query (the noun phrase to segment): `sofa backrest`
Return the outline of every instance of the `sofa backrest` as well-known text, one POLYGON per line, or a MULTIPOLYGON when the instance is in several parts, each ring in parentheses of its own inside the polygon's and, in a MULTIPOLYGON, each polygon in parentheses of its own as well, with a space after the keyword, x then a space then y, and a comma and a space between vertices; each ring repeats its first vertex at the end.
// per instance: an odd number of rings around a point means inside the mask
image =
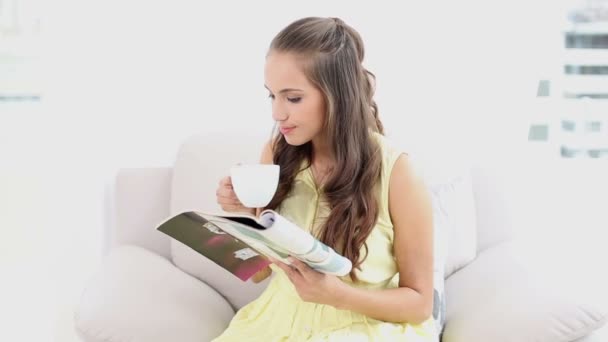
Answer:
MULTIPOLYGON (((216 202, 216 192, 220 179, 228 175, 230 167, 240 163, 259 163, 261 152, 267 137, 231 135, 218 132, 201 135, 195 135, 186 140, 181 146, 174 164, 170 210, 172 214, 193 210, 217 212, 222 210, 216 202)), ((268 280, 256 285, 250 280, 245 284, 229 272, 179 242, 171 240, 171 257, 174 264, 187 273, 200 279, 211 286, 229 301, 235 310, 243 306, 259 295, 267 285, 268 280)))
POLYGON ((512 239, 514 233, 513 226, 514 222, 513 215, 514 215, 512 191, 514 187, 508 185, 517 180, 509 179, 508 166, 500 162, 487 162, 484 164, 477 164, 471 169, 476 208, 477 234, 477 251, 478 253, 496 244, 512 239))
POLYGON ((105 214, 104 247, 103 251, 104 255, 120 245, 135 245, 149 250, 168 259, 170 258, 170 238, 163 234, 159 234, 154 228, 169 216, 169 204, 171 195, 172 167, 163 167, 161 168, 124 168, 119 170, 112 185, 107 186, 104 193, 105 197, 104 206, 105 214))

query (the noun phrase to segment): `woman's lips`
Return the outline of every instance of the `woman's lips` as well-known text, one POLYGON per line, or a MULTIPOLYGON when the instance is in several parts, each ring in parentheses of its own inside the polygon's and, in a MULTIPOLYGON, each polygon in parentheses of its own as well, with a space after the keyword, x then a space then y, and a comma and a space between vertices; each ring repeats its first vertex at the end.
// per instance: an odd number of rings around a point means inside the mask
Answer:
POLYGON ((295 126, 293 127, 280 127, 280 132, 285 135, 288 134, 293 131, 296 127, 295 126))

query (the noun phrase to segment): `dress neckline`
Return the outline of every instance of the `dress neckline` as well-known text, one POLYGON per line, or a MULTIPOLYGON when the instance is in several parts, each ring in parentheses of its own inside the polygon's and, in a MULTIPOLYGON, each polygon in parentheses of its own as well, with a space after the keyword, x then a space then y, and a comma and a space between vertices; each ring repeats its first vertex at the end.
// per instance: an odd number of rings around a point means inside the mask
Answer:
POLYGON ((319 194, 321 193, 323 189, 323 185, 318 185, 315 180, 314 174, 312 168, 312 163, 306 170, 308 176, 308 180, 312 188, 319 194))

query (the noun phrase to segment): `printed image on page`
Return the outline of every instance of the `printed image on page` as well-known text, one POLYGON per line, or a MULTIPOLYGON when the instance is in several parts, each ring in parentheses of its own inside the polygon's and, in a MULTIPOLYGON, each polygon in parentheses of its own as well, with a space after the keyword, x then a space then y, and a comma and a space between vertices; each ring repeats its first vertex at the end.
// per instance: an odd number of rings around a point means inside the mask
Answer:
POLYGON ((218 265, 234 275, 243 281, 246 281, 256 273, 270 264, 270 262, 256 251, 242 241, 224 232, 214 224, 194 213, 190 212, 186 212, 176 216, 160 225, 157 229, 205 256, 218 265))
POLYGON ((260 253, 286 263, 288 263, 287 257, 293 253, 268 239, 263 235, 255 231, 254 228, 249 228, 240 223, 225 218, 217 217, 201 214, 204 217, 208 219, 208 221, 214 224, 227 233, 232 235, 252 247, 260 253))

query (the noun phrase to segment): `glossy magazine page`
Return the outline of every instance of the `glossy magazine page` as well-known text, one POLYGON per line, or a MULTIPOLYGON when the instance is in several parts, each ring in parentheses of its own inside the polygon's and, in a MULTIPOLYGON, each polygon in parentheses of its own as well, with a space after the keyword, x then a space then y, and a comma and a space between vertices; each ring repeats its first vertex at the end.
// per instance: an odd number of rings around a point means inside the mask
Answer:
POLYGON ((270 264, 268 260, 260 255, 260 253, 252 248, 246 243, 227 233, 195 212, 184 212, 169 219, 156 228, 158 230, 181 242, 214 262, 243 281, 246 281, 256 273, 270 264))
POLYGON ((269 264, 268 260, 259 255, 265 255, 289 264, 288 256, 293 256, 306 263, 312 268, 320 272, 340 276, 345 276, 351 271, 352 265, 350 261, 336 253, 333 249, 314 238, 312 235, 272 210, 263 211, 259 218, 244 214, 212 214, 200 212, 187 212, 177 215, 160 225, 157 229, 182 242, 244 280, 248 279, 260 269, 269 264), (235 273, 238 268, 239 274, 235 273))
POLYGON ((287 257, 291 255, 306 263, 312 268, 320 272, 340 276, 345 276, 351 271, 352 263, 346 258, 338 254, 331 248, 315 238, 311 234, 290 221, 273 210, 266 210, 261 213, 259 218, 245 215, 231 214, 220 216, 198 213, 203 217, 214 223, 221 229, 247 243, 255 249, 266 255, 282 261, 289 264, 287 257))

